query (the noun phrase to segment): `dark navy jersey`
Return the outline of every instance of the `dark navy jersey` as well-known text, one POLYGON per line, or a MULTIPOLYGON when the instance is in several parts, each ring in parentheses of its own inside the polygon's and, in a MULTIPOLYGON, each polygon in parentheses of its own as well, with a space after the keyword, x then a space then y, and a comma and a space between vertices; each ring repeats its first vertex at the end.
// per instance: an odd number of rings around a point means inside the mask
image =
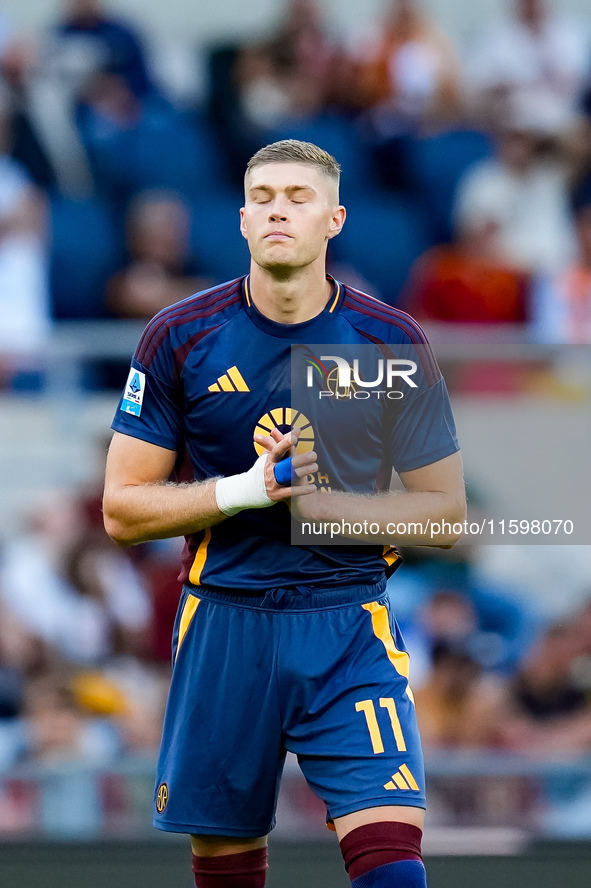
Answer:
MULTIPOLYGON (((410 316, 336 281, 325 310, 309 321, 291 325, 276 323, 260 313, 251 300, 247 276, 190 297, 160 312, 148 325, 135 353, 126 387, 112 426, 117 431, 176 452, 176 480, 183 481, 233 475, 248 470, 262 449, 252 441, 255 432, 268 434, 274 425, 284 431, 291 427, 301 427, 300 447, 317 450, 319 469, 315 482, 321 489, 388 490, 393 467, 403 473, 435 462, 459 450, 445 385, 421 328, 410 316), (335 405, 330 430, 364 451, 339 464, 334 447, 324 446, 322 433, 314 416, 312 402, 301 405, 293 403, 291 347, 296 344, 302 348, 319 343, 335 343, 347 348, 372 345, 386 355, 415 347, 421 385, 394 411, 390 403, 373 398, 364 436, 352 436, 347 410, 335 405), (347 467, 353 465, 360 476, 360 487, 347 467)), ((265 509, 245 510, 219 524, 186 537, 181 578, 185 583, 253 591, 302 586, 322 588, 377 582, 398 557, 391 548, 371 545, 323 546, 290 544, 290 513, 284 502, 265 509)))

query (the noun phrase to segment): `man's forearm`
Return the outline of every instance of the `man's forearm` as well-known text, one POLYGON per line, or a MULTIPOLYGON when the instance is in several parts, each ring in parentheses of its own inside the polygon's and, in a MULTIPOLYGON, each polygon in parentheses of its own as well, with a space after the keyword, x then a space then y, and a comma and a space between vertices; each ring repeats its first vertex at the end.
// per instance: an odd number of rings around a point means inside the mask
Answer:
POLYGON ((400 545, 450 546, 457 542, 461 534, 453 532, 453 525, 459 525, 464 521, 466 512, 465 499, 459 492, 457 496, 437 491, 412 491, 370 495, 359 495, 340 493, 316 493, 291 510, 300 521, 329 522, 339 522, 344 526, 346 537, 365 542, 394 543, 400 545), (433 525, 441 527, 442 532, 434 534, 433 525), (369 531, 369 524, 374 525, 373 531, 369 531), (354 532, 353 525, 357 525, 358 532, 354 532))
POLYGON ((108 535, 120 545, 131 545, 150 540, 169 538, 193 533, 221 522, 227 517, 218 508, 215 493, 216 480, 212 479, 205 482, 196 482, 189 484, 174 484, 166 482, 123 486, 112 492, 106 489, 103 504, 105 525, 108 535))
POLYGON ((297 432, 282 433, 275 429, 269 439, 265 454, 261 455, 247 471, 220 478, 186 484, 177 484, 166 481, 173 472, 177 456, 176 452, 118 433, 114 434, 107 460, 103 506, 105 527, 110 537, 120 545, 126 546, 146 541, 191 534, 213 526, 243 510, 267 508, 278 502, 311 494, 317 489, 304 479, 318 470, 315 452, 309 451, 291 456, 291 469, 296 478, 295 486, 282 484, 276 479, 275 468, 297 444, 297 432))

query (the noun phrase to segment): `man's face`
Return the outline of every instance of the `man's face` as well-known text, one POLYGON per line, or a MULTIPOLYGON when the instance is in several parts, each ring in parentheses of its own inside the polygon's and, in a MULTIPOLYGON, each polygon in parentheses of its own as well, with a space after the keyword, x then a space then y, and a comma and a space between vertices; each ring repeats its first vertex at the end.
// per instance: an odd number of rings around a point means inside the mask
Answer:
POLYGON ((309 265, 325 253, 328 240, 340 232, 345 218, 345 209, 338 205, 338 187, 320 169, 307 164, 286 162, 265 164, 254 168, 247 177, 245 184, 245 205, 241 210, 241 232, 247 240, 253 260, 262 268, 278 271, 283 268, 288 271, 309 265))

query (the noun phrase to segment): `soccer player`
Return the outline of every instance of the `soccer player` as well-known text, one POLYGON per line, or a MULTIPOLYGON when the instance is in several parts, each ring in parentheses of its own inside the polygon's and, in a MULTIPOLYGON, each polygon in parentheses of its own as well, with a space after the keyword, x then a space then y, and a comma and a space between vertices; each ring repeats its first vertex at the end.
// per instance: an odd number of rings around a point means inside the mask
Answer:
MULTIPOLYGON (((370 520, 387 543, 434 544, 419 524, 463 521, 465 508, 461 461, 445 387, 421 329, 409 316, 332 279, 326 273, 326 244, 341 231, 346 215, 338 197, 339 165, 328 153, 311 144, 287 139, 259 150, 248 163, 240 225, 251 252, 250 274, 189 298, 158 313, 139 342, 116 418, 106 473, 104 512, 107 531, 121 546, 185 534, 182 576, 184 583, 173 639, 174 668, 164 727, 154 800, 154 823, 160 829, 191 834, 196 888, 261 888, 265 884, 268 833, 273 827, 276 800, 286 749, 296 754, 308 783, 326 804, 328 824, 335 828, 353 888, 423 888, 427 883, 420 850, 425 802, 423 763, 404 646, 386 595, 386 577, 400 560, 395 550, 352 530, 350 546, 290 545, 290 510, 296 520, 370 520), (421 372, 425 390, 398 415, 392 431, 376 438, 362 470, 373 474, 375 496, 327 489, 321 451, 312 447, 311 424, 290 400, 290 346, 320 343, 422 349, 421 372), (293 480, 283 487, 276 481, 275 468, 291 453, 293 480), (407 534, 383 536, 390 522, 416 524, 407 534), (406 491, 388 492, 393 465, 406 491)), ((458 540, 451 527, 435 544, 448 547, 458 540)))

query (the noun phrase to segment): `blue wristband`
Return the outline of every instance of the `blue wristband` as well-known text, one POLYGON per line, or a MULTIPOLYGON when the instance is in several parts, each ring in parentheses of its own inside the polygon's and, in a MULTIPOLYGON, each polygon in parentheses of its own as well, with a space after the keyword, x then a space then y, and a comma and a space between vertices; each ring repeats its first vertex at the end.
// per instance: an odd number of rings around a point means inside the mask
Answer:
POLYGON ((274 469, 275 478, 278 484, 283 486, 287 486, 291 485, 292 477, 292 461, 291 457, 288 457, 275 464, 274 469))

